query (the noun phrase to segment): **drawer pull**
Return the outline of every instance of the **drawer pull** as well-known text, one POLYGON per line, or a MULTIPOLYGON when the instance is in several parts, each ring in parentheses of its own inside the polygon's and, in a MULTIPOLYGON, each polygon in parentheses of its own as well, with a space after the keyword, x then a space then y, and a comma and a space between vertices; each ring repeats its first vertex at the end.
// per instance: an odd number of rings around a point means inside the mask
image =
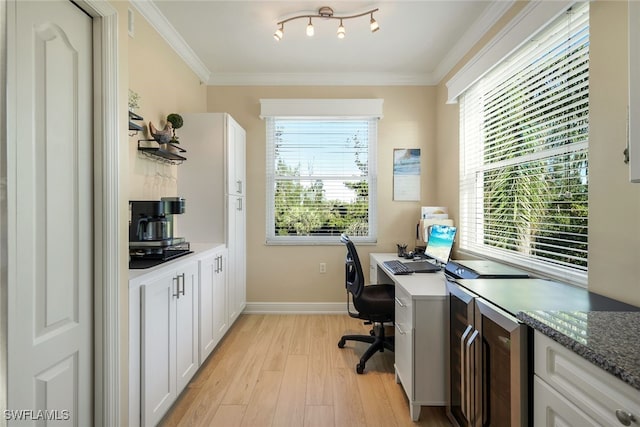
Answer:
POLYGON ((636 419, 634 415, 626 411, 621 409, 617 409, 615 412, 617 418, 620 423, 625 426, 630 426, 633 421, 635 423, 636 419))
POLYGON ((397 305, 399 305, 401 307, 406 307, 406 306, 398 297, 394 297, 397 305))
POLYGON ((398 331, 401 335, 405 335, 407 333, 401 329, 398 323, 395 323, 395 326, 398 331))

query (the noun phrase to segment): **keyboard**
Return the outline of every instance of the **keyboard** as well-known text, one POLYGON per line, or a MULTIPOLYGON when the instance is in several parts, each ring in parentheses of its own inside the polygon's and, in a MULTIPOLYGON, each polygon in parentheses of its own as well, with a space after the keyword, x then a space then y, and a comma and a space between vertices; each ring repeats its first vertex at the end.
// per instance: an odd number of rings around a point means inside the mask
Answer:
POLYGON ((383 261, 383 265, 392 273, 395 275, 404 275, 411 274, 414 272, 410 268, 400 261, 396 260, 390 260, 388 261, 383 261))

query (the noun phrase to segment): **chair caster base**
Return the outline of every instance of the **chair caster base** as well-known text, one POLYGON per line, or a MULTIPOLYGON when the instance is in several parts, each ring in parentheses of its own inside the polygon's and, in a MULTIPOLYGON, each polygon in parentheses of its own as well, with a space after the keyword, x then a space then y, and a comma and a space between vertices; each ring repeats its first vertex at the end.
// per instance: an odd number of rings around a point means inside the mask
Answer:
POLYGON ((346 343, 347 342, 343 339, 341 339, 338 343, 338 347, 340 348, 344 348, 344 347, 346 343))
POLYGON ((364 372, 365 365, 362 363, 358 363, 356 366, 356 370, 357 374, 363 374, 364 372))

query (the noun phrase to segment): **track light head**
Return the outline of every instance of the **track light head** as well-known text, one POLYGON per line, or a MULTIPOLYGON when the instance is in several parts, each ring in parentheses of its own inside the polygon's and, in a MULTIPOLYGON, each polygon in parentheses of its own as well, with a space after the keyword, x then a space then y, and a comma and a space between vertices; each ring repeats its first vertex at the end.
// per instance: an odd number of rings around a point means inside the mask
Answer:
POLYGON ((311 17, 309 17, 309 22, 306 29, 306 35, 310 37, 314 35, 314 28, 313 26, 311 17))
POLYGON ((345 29, 343 25, 342 20, 340 20, 340 24, 337 31, 337 36, 339 39, 343 39, 345 36, 345 29))
POLYGON ((374 19, 373 14, 374 13, 371 13, 370 26, 371 32, 375 32, 379 30, 380 28, 378 22, 374 19))
POLYGON ((280 41, 282 39, 283 35, 284 24, 281 24, 280 26, 275 32, 273 36, 276 41, 280 41))

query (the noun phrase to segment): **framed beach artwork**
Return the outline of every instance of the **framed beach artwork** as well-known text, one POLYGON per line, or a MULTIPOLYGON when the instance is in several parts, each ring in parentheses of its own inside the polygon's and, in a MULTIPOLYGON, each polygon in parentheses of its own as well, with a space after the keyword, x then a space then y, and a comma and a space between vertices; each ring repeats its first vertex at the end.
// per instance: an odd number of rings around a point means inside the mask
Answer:
POLYGON ((393 201, 420 201, 420 176, 421 172, 420 165, 420 149, 394 149, 393 156, 393 201))

